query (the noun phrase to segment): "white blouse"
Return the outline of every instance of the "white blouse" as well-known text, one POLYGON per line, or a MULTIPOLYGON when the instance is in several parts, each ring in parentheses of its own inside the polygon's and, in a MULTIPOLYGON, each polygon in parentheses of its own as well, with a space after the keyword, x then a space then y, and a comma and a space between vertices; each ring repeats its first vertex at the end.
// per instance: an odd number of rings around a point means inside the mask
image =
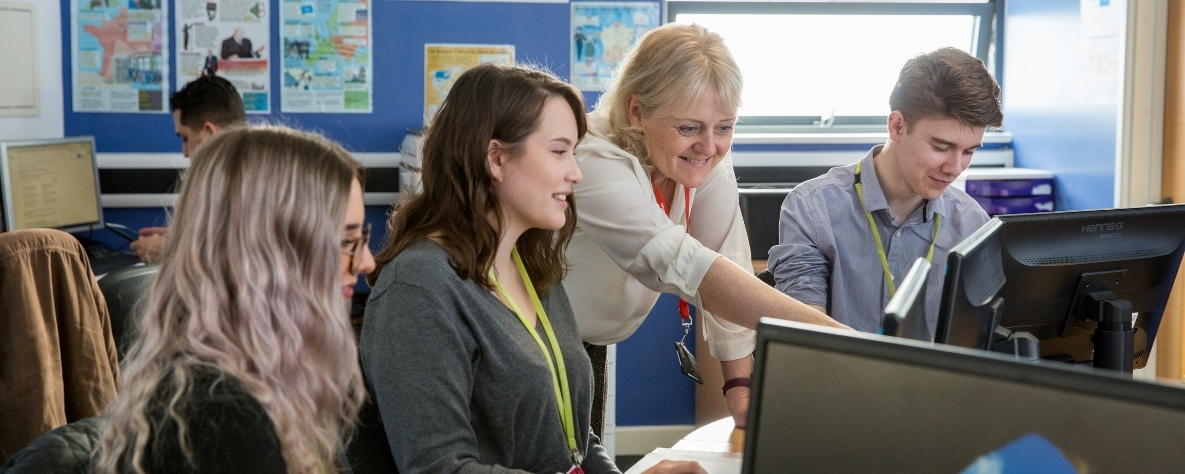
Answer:
MULTIPOLYGON (((657 205, 652 182, 637 158, 607 140, 608 125, 605 118, 595 113, 589 117, 589 132, 574 151, 584 180, 573 187, 578 217, 576 231, 566 253, 572 268, 563 283, 569 295, 583 341, 595 344, 612 344, 628 338, 642 322, 662 293, 674 294, 694 305, 704 316, 704 332, 714 358, 725 361, 738 359, 753 353, 756 333, 703 311, 698 288, 713 261, 723 256, 752 274, 751 252, 739 206, 738 191, 731 155, 726 155, 700 187, 691 190, 691 231, 687 233, 683 211, 687 206, 682 185, 677 184, 669 218, 657 205)), ((671 325, 680 324, 672 317, 671 325)))

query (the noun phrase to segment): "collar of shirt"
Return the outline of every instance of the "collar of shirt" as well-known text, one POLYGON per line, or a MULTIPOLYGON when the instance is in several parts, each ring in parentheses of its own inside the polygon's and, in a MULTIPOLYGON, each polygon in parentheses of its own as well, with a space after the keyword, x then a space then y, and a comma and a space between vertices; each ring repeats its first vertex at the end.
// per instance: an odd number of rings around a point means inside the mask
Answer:
MULTIPOLYGON (((873 158, 883 150, 884 145, 876 145, 861 159, 862 165, 861 179, 866 209, 870 212, 890 209, 876 173, 873 158)), ((942 215, 944 219, 948 217, 945 210, 945 192, 936 199, 924 202, 922 206, 923 222, 932 222, 935 214, 942 215)), ((917 214, 916 210, 904 223, 899 223, 900 226, 911 225, 910 221, 917 214)), ((852 172, 854 177, 854 166, 852 166, 852 172)))
POLYGON ((626 161, 630 163, 639 184, 644 190, 649 189, 652 198, 653 190, 649 176, 642 167, 639 158, 617 146, 610 139, 610 129, 607 117, 594 111, 588 118, 588 131, 577 147, 576 158, 579 163, 589 156, 596 156, 626 161))
MULTIPOLYGON (((645 171, 638 157, 620 148, 610 140, 610 128, 607 117, 595 111, 588 116, 588 131, 577 147, 575 156, 578 163, 591 156, 620 160, 628 162, 643 193, 652 201, 656 201, 653 183, 648 172, 645 171)), ((677 184, 672 202, 667 203, 671 211, 671 221, 684 225, 682 217, 684 208, 689 205, 683 198, 683 186, 677 184)), ((726 155, 725 159, 719 163, 713 173, 733 170, 730 155, 726 155)), ((591 179, 587 176, 583 182, 573 187, 578 190, 599 183, 601 179, 591 179)), ((698 189, 691 187, 689 195, 693 201, 698 189)), ((587 173, 583 167, 582 172, 587 173)))

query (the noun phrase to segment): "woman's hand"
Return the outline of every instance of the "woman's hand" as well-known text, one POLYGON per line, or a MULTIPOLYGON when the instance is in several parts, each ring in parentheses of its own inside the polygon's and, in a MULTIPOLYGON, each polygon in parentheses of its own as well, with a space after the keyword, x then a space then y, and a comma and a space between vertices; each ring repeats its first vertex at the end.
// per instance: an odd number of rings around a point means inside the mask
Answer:
POLYGON ((697 462, 691 461, 680 461, 664 460, 643 472, 643 474, 708 474, 697 462))

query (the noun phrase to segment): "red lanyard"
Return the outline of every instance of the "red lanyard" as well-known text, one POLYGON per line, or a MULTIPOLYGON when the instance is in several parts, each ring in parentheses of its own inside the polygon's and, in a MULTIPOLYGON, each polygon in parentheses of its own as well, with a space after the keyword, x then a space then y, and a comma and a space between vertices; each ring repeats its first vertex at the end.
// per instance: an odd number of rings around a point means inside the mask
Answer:
MULTIPOLYGON (((689 214, 691 202, 690 201, 690 192, 689 188, 684 186, 685 196, 685 207, 684 211, 685 217, 685 228, 690 234, 690 218, 689 214)), ((669 218, 671 209, 665 204, 658 186, 654 184, 654 188, 656 201, 661 210, 666 213, 669 218)), ((687 320, 690 318, 689 305, 686 301, 680 298, 679 305, 680 314, 683 320, 687 320)))

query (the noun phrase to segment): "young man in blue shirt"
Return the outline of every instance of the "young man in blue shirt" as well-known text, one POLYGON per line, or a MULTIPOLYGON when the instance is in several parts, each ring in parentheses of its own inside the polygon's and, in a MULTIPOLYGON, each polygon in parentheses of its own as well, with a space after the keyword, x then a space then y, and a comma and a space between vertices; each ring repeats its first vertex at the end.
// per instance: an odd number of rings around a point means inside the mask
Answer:
POLYGON ((824 175, 800 184, 788 195, 781 209, 779 243, 769 251, 769 265, 779 290, 832 316, 835 320, 863 332, 878 332, 883 309, 917 257, 929 258, 931 266, 925 300, 927 322, 932 335, 935 328, 947 252, 989 220, 984 210, 964 192, 948 187, 967 168, 987 128, 1003 125, 998 86, 980 60, 956 48, 944 48, 909 59, 903 68, 890 97, 887 143, 874 147, 860 162, 832 169, 824 175))

